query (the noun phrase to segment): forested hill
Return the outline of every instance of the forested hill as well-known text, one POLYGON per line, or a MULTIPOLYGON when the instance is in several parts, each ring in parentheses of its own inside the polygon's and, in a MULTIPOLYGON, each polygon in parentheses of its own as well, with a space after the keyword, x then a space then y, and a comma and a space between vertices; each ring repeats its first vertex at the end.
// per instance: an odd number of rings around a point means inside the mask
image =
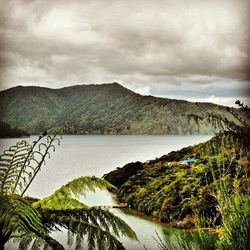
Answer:
POLYGON ((0 119, 13 127, 17 127, 31 133, 31 134, 60 127, 64 127, 64 134, 75 134, 185 134, 210 133, 211 127, 207 124, 202 124, 200 128, 193 124, 188 124, 186 114, 193 113, 197 114, 202 112, 211 111, 218 113, 225 113, 226 107, 208 103, 194 103, 186 101, 139 95, 117 83, 110 84, 90 85, 79 85, 58 89, 54 89, 39 87, 27 87, 19 86, 0 92, 0 119))

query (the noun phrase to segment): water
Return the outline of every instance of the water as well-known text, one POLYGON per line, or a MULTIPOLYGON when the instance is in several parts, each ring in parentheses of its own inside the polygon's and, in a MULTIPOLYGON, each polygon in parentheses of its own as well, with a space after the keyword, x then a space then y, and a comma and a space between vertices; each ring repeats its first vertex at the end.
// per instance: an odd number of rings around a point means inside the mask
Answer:
MULTIPOLYGON (((55 190, 67 182, 79 176, 94 175, 100 177, 109 172, 130 162, 140 161, 144 162, 166 154, 171 151, 180 149, 184 147, 206 141, 212 136, 197 135, 193 136, 73 136, 63 136, 60 146, 56 148, 56 152, 51 154, 51 159, 47 160, 47 164, 43 166, 41 171, 36 177, 26 194, 35 197, 42 198, 51 194, 55 190)), ((149 249, 158 249, 152 236, 156 237, 156 231, 161 237, 164 230, 173 230, 164 224, 155 222, 144 217, 125 212, 121 209, 113 209, 113 212, 118 215, 128 223, 136 232, 140 243, 123 238, 121 239, 125 247, 132 250, 140 249, 144 249, 143 244, 149 249)), ((115 202, 111 194, 107 192, 97 192, 87 197, 85 203, 89 205, 114 205, 115 202)), ((0 139, 0 154, 10 146, 14 144, 21 139, 0 139)), ((63 233, 54 235, 55 237, 66 244, 66 235, 63 233)), ((31 142, 38 138, 35 136, 26 139, 31 142)), ((7 249, 12 249, 10 245, 7 249)))

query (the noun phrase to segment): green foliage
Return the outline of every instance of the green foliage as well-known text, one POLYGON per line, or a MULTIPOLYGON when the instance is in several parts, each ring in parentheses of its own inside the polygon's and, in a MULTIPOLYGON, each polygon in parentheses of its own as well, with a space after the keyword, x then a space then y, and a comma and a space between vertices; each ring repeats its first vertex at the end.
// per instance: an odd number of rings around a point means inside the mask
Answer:
POLYGON ((14 195, 5 195, 0 197, 1 206, 0 209, 0 215, 1 213, 0 221, 3 228, 2 232, 4 236, 10 234, 14 232, 17 234, 28 234, 33 233, 39 235, 44 233, 44 230, 39 213, 35 209, 30 206, 30 203, 20 196, 14 195))
POLYGON ((209 214, 205 216, 200 213, 195 214, 198 229, 195 231, 184 231, 180 234, 174 234, 176 245, 172 243, 167 234, 164 242, 158 237, 156 240, 160 249, 167 250, 176 249, 177 245, 181 249, 187 249, 198 250, 202 249, 207 250, 213 249, 228 250, 232 249, 239 250, 248 249, 250 241, 249 239, 250 223, 250 198, 249 179, 243 178, 247 185, 245 185, 246 191, 240 184, 241 180, 237 174, 233 179, 228 172, 223 169, 217 174, 219 175, 213 174, 214 183, 215 183, 213 192, 212 192, 216 199, 217 203, 217 211, 220 212, 221 220, 221 226, 219 227, 215 225, 214 220, 209 214), (216 230, 213 228, 216 226, 216 230))
POLYGON ((3 120, 11 125, 25 130, 32 134, 36 134, 46 130, 53 132, 57 128, 63 129, 63 134, 197 134, 201 133, 208 134, 215 130, 205 121, 201 122, 201 126, 197 127, 194 122, 186 124, 186 115, 191 112, 195 114, 212 111, 216 114, 221 115, 225 115, 227 111, 226 107, 216 105, 207 103, 193 103, 185 101, 160 98, 149 96, 142 96, 131 91, 116 83, 111 84, 74 86, 55 90, 46 88, 36 87, 22 87, 20 86, 0 92, 0 115, 3 120))
POLYGON ((216 245, 216 241, 217 237, 216 236, 205 231, 201 229, 199 232, 185 231, 186 230, 177 233, 173 232, 171 236, 168 231, 164 230, 163 232, 164 236, 164 239, 161 239, 158 234, 156 238, 154 237, 155 240, 159 249, 164 250, 173 250, 177 249, 186 250, 211 250, 215 249, 216 245), (170 241, 170 237, 172 237, 172 241, 170 241))
POLYGON ((64 249, 58 242, 49 236, 46 229, 42 223, 42 218, 38 211, 31 206, 29 202, 22 197, 18 195, 8 195, 0 195, 0 202, 1 203, 0 210, 0 226, 1 230, 0 235, 1 248, 10 237, 21 239, 26 238, 24 239, 30 238, 29 244, 35 238, 40 240, 43 245, 48 245, 55 249, 64 249))
POLYGON ((53 249, 64 249, 64 247, 48 235, 53 231, 65 228, 69 231, 69 244, 75 238, 77 250, 83 248, 83 237, 87 239, 88 245, 88 249, 125 249, 117 238, 121 236, 125 236, 133 239, 137 239, 134 231, 122 220, 107 210, 88 206, 78 200, 79 196, 85 196, 88 191, 94 192, 98 189, 116 188, 113 185, 102 179, 94 177, 80 177, 64 185, 49 196, 40 200, 34 198, 24 197, 25 192, 32 182, 40 169, 46 158, 50 156, 50 151, 56 149, 54 144, 60 142, 56 135, 52 136, 44 134, 31 145, 25 141, 18 142, 15 146, 10 147, 0 158, 0 247, 3 248, 4 244, 11 238, 19 239, 19 249, 25 249, 32 244, 32 249, 36 249, 44 246, 44 250, 49 247, 53 249))
MULTIPOLYGON (((242 182, 242 189, 244 180, 243 176, 247 170, 247 164, 243 168, 242 161, 243 157, 240 153, 240 147, 238 137, 233 138, 233 134, 226 134, 223 138, 219 135, 204 143, 175 152, 176 158, 173 152, 156 160, 143 163, 143 168, 135 171, 124 184, 118 188, 117 197, 120 201, 126 203, 130 206, 150 215, 155 215, 163 221, 169 221, 183 219, 188 215, 192 215, 197 210, 201 213, 209 214, 213 212, 217 225, 220 221, 216 209, 217 201, 213 194, 216 187, 213 176, 214 174, 217 178, 224 171, 229 174, 231 178, 238 176, 242 182), (199 162, 185 166, 181 164, 181 161, 194 156, 199 159, 199 162), (170 160, 178 158, 178 162, 170 160)), ((117 182, 116 177, 120 179, 122 168, 105 175, 113 184, 117 182)))
POLYGON ((38 210, 42 217, 42 221, 50 231, 58 227, 63 227, 68 229, 72 234, 76 236, 76 241, 78 246, 82 246, 82 240, 83 236, 87 236, 88 246, 89 249, 103 249, 104 247, 107 249, 123 249, 123 247, 115 236, 120 237, 121 235, 129 237, 136 240, 136 236, 133 230, 123 221, 109 211, 93 207, 89 207, 83 203, 74 198, 80 195, 85 195, 87 191, 95 191, 97 187, 98 189, 115 188, 113 186, 104 180, 94 177, 80 177, 68 183, 57 190, 50 196, 33 203, 32 206, 38 210))
POLYGON ((102 179, 93 176, 93 177, 84 176, 75 179, 69 182, 68 183, 57 190, 50 196, 33 203, 34 208, 47 208, 53 206, 52 208, 65 207, 65 208, 80 207, 81 209, 81 203, 77 201, 74 197, 85 196, 88 191, 94 192, 97 188, 101 190, 111 188, 117 189, 115 187, 108 182, 102 179))
MULTIPOLYGON (((172 244, 168 237, 164 243, 160 238, 156 239, 159 249, 170 250, 178 248, 185 249, 249 249, 249 243, 250 219, 249 168, 250 146, 250 128, 249 124, 250 110, 238 101, 245 118, 241 117, 229 108, 227 117, 212 113, 188 116, 198 123, 205 119, 221 131, 209 141, 192 147, 187 147, 143 164, 143 168, 138 170, 122 185, 118 189, 117 198, 142 212, 155 216, 164 221, 177 221, 173 225, 180 225, 178 220, 182 219, 184 223, 190 216, 196 218, 196 225, 199 229, 198 233, 190 232, 175 236, 176 245, 172 244), (181 161, 189 158, 196 158, 195 163, 188 165, 183 165, 181 161), (213 228, 220 232, 217 239, 205 229, 213 228)), ((122 168, 104 175, 114 182, 122 168)))
POLYGON ((43 222, 52 229, 56 226, 66 227, 69 231, 77 236, 76 239, 78 238, 82 239, 83 236, 87 236, 89 242, 91 242, 92 247, 98 246, 100 243, 105 246, 109 249, 116 249, 116 247, 121 247, 121 243, 115 238, 123 235, 131 238, 132 239, 136 239, 136 236, 134 232, 126 223, 116 216, 107 210, 103 210, 99 208, 95 208, 85 207, 86 208, 74 209, 76 208, 68 209, 38 209, 43 219, 43 222), (110 245, 109 239, 112 241, 111 244, 115 244, 115 248, 108 248, 109 243, 110 245), (115 236, 114 236, 110 233, 112 232, 115 236))
POLYGON ((46 136, 45 132, 44 135, 39 137, 38 140, 33 142, 33 145, 30 145, 27 141, 23 140, 19 142, 15 145, 4 151, 3 155, 0 156, 0 195, 13 194, 18 194, 22 196, 26 191, 29 186, 41 168, 42 164, 45 163, 46 157, 50 157, 50 149, 55 150, 54 142, 60 142, 56 135, 52 136, 48 135, 46 143, 41 140, 46 136))
POLYGON ((229 250, 233 249, 242 250, 248 249, 250 244, 250 239, 249 235, 250 229, 250 189, 246 195, 236 193, 227 198, 229 203, 226 203, 226 209, 225 206, 225 201, 223 200, 224 206, 219 208, 222 209, 223 219, 223 228, 222 226, 223 233, 217 243, 217 248, 221 250, 229 250))
MULTIPOLYGON (((175 152, 171 152, 167 155, 162 156, 161 158, 144 163, 142 169, 134 169, 128 180, 118 188, 117 196, 119 200, 126 203, 130 206, 139 210, 147 214, 155 215, 163 221, 169 221, 182 219, 198 210, 200 213, 213 214, 216 224, 220 223, 220 219, 217 213, 217 206, 218 202, 214 194, 214 190, 218 190, 216 178, 222 175, 227 178, 232 179, 236 177, 240 179, 241 187, 244 192, 246 184, 243 177, 249 175, 249 164, 248 160, 250 140, 248 126, 246 122, 239 118, 238 125, 232 125, 232 122, 226 125, 227 121, 221 116, 208 116, 208 119, 222 119, 223 127, 228 126, 228 131, 223 131, 207 142, 199 144, 195 146, 184 148, 175 152), (196 163, 185 166, 180 161, 189 158, 197 158, 196 163), (232 129, 229 131, 230 125, 232 129)), ((125 167, 111 172, 105 175, 105 178, 115 185, 121 178, 125 170, 125 167)), ((236 119, 237 115, 231 112, 229 113, 236 119)), ((215 124, 221 124, 218 120, 215 124)))
MULTIPOLYGON (((216 198, 218 203, 217 208, 221 215, 222 225, 220 229, 221 233, 219 240, 217 242, 217 248, 222 250, 223 249, 248 249, 250 241, 249 237, 250 225, 250 188, 249 184, 248 171, 243 171, 242 175, 240 174, 241 168, 244 168, 245 163, 242 158, 240 162, 240 169, 236 169, 236 173, 235 178, 232 178, 228 172, 223 169, 220 173, 218 177, 213 175, 216 184, 215 187, 216 192, 214 194, 216 198)), ((249 168, 249 164, 247 167, 249 168)))

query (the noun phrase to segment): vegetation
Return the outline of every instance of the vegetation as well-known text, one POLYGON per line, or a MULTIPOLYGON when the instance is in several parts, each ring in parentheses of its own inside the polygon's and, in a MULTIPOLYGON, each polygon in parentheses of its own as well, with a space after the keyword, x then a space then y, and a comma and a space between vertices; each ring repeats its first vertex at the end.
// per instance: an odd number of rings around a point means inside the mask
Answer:
POLYGON ((236 175, 244 182, 246 167, 242 165, 245 158, 242 156, 242 163, 237 156, 240 146, 231 134, 227 134, 222 138, 218 135, 208 142, 199 144, 199 145, 186 148, 176 152, 172 152, 165 156, 142 164, 143 168, 137 171, 127 180, 122 178, 119 174, 123 168, 115 170, 110 173, 105 175, 104 178, 112 183, 121 183, 118 187, 117 198, 121 201, 126 203, 131 207, 135 208, 144 213, 157 217, 162 221, 170 221, 183 219, 198 209, 200 213, 210 214, 212 211, 215 215, 216 224, 219 223, 219 218, 216 219, 216 211, 217 201, 211 192, 215 187, 213 176, 219 176, 223 168, 227 168, 227 172, 233 179, 236 175), (182 160, 195 157, 200 161, 193 164, 187 165, 182 165, 182 160), (230 146, 224 148, 225 142, 230 146))
POLYGON ((20 86, 0 92, 0 116, 2 120, 10 124, 11 126, 20 128, 32 134, 37 134, 44 130, 52 131, 63 126, 64 134, 166 134, 197 134, 202 133, 207 134, 214 131, 207 121, 201 122, 200 127, 197 127, 194 122, 187 124, 186 119, 186 115, 192 112, 196 114, 203 112, 213 112, 219 115, 225 115, 228 108, 210 103, 195 103, 179 100, 175 100, 150 96, 142 96, 131 91, 116 83, 111 84, 75 86, 59 89, 51 89, 39 87, 24 87, 20 86))
POLYGON ((199 232, 195 232, 186 230, 179 231, 178 234, 175 232, 171 232, 173 233, 169 234, 169 231, 163 230, 163 231, 164 238, 162 240, 157 233, 155 238, 153 239, 157 242, 158 249, 165 250, 173 250, 177 249, 186 250, 211 250, 216 249, 216 242, 217 238, 216 235, 209 233, 204 230, 200 229, 199 232), (170 237, 173 237, 171 242, 170 237))
POLYGON ((0 138, 6 138, 23 137, 28 136, 30 135, 26 132, 20 129, 16 128, 10 128, 12 127, 8 124, 4 122, 0 121, 0 138))
MULTIPOLYGON (((119 183, 117 195, 117 199, 142 212, 157 217, 162 221, 171 221, 173 225, 183 228, 190 228, 196 224, 201 233, 188 235, 184 233, 183 238, 176 238, 182 249, 249 249, 250 215, 249 163, 250 131, 249 126, 250 110, 238 101, 245 116, 245 120, 238 116, 233 110, 229 109, 226 117, 212 113, 206 113, 188 116, 197 122, 206 119, 222 131, 213 138, 207 142, 173 152, 158 159, 143 163, 142 169, 138 170, 127 179, 123 180, 119 174, 122 168, 105 175, 105 179, 111 182, 118 182, 115 178, 119 176, 119 183), (215 231, 219 236, 217 241, 207 238, 206 229, 215 231), (195 158, 195 162, 188 165, 183 164, 182 159, 195 158), (195 245, 190 241, 194 237, 198 238, 195 245), (234 121, 229 119, 234 116, 234 121)), ((169 242, 165 243, 158 240, 159 247, 166 250, 175 248, 169 242)))
POLYGON ((50 236, 51 231, 60 230, 65 227, 69 233, 68 243, 72 246, 75 237, 75 248, 81 250, 84 236, 88 245, 88 249, 125 249, 118 239, 122 235, 136 239, 134 231, 122 220, 107 210, 88 206, 77 199, 80 195, 85 195, 87 191, 93 191, 97 188, 101 189, 114 188, 114 186, 102 179, 94 177, 80 177, 64 185, 49 196, 40 200, 38 199, 25 196, 25 193, 40 170, 47 157, 50 157, 51 150, 55 150, 55 143, 60 143, 58 136, 52 136, 44 134, 31 144, 24 140, 6 150, 0 159, 0 249, 3 249, 6 242, 11 239, 15 239, 19 240, 19 249, 26 249, 27 246, 32 245, 32 249, 40 249, 43 245, 45 249, 65 249, 62 245, 50 236))

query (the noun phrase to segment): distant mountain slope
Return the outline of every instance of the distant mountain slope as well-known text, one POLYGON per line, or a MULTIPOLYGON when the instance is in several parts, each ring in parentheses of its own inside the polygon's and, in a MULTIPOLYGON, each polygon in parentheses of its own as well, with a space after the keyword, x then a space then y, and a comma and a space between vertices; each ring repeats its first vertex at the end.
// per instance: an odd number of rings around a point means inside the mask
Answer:
POLYGON ((13 127, 17 127, 31 133, 35 133, 63 126, 66 133, 73 134, 179 134, 208 133, 212 130, 209 125, 203 123, 199 129, 193 124, 188 124, 185 114, 192 113, 197 113, 209 111, 224 113, 227 107, 225 107, 209 103, 194 103, 186 101, 163 98, 159 98, 151 96, 144 96, 137 94, 130 90, 125 88, 117 83, 112 84, 90 85, 80 85, 58 89, 53 89, 38 87, 27 87, 19 86, 0 92, 0 119, 8 123, 13 127))

